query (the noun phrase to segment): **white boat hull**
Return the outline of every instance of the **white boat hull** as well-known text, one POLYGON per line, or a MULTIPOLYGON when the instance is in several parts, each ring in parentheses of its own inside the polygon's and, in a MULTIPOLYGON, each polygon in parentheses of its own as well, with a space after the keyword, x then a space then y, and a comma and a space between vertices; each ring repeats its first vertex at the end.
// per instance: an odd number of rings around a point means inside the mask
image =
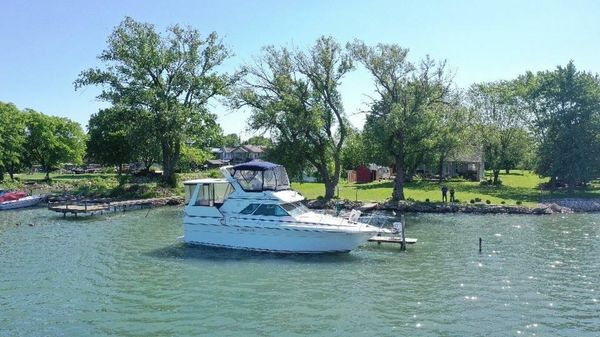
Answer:
POLYGON ((28 207, 36 205, 42 201, 44 197, 38 196, 29 196, 16 200, 8 201, 0 203, 0 210, 16 209, 28 207))
POLYGON ((373 231, 355 231, 323 230, 279 227, 241 226, 224 225, 217 223, 192 223, 186 222, 184 226, 185 233, 184 238, 186 243, 237 249, 284 253, 320 253, 347 252, 356 248, 374 235, 373 231))

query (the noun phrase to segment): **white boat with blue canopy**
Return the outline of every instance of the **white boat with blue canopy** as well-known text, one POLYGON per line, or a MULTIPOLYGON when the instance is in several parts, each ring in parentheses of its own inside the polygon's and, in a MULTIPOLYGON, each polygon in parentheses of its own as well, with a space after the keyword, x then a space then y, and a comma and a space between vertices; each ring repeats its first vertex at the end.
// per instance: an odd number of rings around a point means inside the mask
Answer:
POLYGON ((377 227, 358 222, 359 212, 353 212, 349 219, 313 212, 303 205, 304 196, 291 189, 287 172, 283 166, 265 161, 253 161, 247 163, 221 168, 224 179, 198 179, 184 182, 186 193, 186 203, 184 221, 184 239, 186 243, 228 248, 285 253, 310 253, 347 252, 358 247, 381 230, 377 227))

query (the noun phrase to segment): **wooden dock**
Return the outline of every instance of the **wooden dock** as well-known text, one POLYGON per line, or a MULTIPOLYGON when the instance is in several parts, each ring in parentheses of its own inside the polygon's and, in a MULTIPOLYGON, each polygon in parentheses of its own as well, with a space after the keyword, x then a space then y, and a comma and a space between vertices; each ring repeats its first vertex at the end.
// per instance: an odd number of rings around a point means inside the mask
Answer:
POLYGON ((86 214, 90 215, 112 211, 114 212, 120 210, 124 211, 128 209, 160 206, 170 204, 177 204, 181 203, 182 199, 181 197, 168 197, 164 198, 157 198, 117 201, 99 202, 83 200, 65 200, 48 203, 48 209, 58 213, 62 213, 65 218, 67 214, 72 214, 76 216, 80 214, 86 214))

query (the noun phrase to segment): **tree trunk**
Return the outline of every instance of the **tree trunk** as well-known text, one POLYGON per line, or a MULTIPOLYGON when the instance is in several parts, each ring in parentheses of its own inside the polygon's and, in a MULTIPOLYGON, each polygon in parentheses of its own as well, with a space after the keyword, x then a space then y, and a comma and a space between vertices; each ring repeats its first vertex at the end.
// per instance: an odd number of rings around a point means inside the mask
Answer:
POLYGON ((121 163, 117 164, 119 165, 118 168, 118 175, 119 177, 122 176, 122 168, 123 164, 121 163))
POLYGON ((394 182, 394 187, 392 196, 392 200, 397 202, 397 201, 405 199, 403 191, 404 183, 404 176, 405 172, 404 165, 404 157, 402 153, 401 155, 397 156, 395 161, 396 167, 396 174, 394 182))
POLYGON ((510 168, 506 168, 505 171, 505 172, 507 175, 510 174, 510 168))
POLYGON ((498 169, 494 169, 493 172, 493 185, 497 185, 498 183, 500 170, 498 169))
POLYGON ((439 161, 438 164, 439 179, 439 183, 442 183, 444 179, 443 178, 443 172, 444 156, 441 156, 439 161))
POLYGON ((335 183, 331 180, 328 179, 325 183, 325 193, 324 200, 328 201, 332 199, 335 195, 335 189, 337 185, 337 183, 335 183))
POLYGON ((162 142, 163 172, 163 182, 168 186, 172 187, 176 187, 177 181, 175 170, 179 157, 180 144, 176 140, 172 147, 167 140, 162 142))

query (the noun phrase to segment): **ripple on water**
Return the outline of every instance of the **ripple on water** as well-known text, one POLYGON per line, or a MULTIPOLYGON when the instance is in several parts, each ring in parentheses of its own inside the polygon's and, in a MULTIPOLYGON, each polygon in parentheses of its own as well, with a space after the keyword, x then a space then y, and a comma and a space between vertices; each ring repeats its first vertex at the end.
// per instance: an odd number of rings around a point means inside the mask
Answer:
POLYGON ((369 244, 350 254, 315 256, 262 254, 186 246, 176 240, 181 234, 181 210, 176 208, 152 209, 152 216, 145 218, 145 212, 116 213, 103 217, 61 219, 43 209, 2 213, 0 220, 0 332, 12 336, 175 335, 179 336, 282 335, 352 336, 381 335, 439 336, 508 335, 596 336, 600 326, 596 280, 600 279, 600 252, 598 216, 573 214, 564 217, 440 215, 408 216, 408 236, 419 238, 419 242, 401 254, 397 248, 369 244), (483 253, 478 253, 478 237, 483 238, 483 253), (14 224, 33 222, 33 227, 14 224))

